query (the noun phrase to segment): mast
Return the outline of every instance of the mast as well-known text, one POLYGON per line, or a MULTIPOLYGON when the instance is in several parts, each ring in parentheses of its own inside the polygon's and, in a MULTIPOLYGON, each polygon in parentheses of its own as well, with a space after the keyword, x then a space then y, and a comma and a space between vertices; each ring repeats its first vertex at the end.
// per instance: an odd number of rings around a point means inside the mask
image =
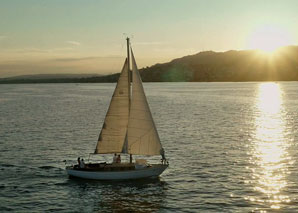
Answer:
MULTIPOLYGON (((130 112, 131 98, 131 79, 130 64, 130 50, 129 45, 130 47, 130 41, 129 37, 126 38, 127 42, 127 53, 128 69, 128 83, 129 89, 128 87, 129 91, 129 110, 130 112)), ((130 163, 132 163, 132 154, 130 154, 130 163)), ((127 141, 127 136, 126 139, 127 141)))
POLYGON ((129 45, 130 41, 129 37, 126 38, 127 42, 127 52, 128 64, 128 68, 130 71, 130 56, 129 45))
POLYGON ((130 41, 129 37, 126 38, 127 42, 127 53, 128 69, 128 77, 129 93, 129 105, 130 107, 131 92, 130 90, 131 86, 130 84, 131 82, 130 66, 130 51, 129 49, 130 41))

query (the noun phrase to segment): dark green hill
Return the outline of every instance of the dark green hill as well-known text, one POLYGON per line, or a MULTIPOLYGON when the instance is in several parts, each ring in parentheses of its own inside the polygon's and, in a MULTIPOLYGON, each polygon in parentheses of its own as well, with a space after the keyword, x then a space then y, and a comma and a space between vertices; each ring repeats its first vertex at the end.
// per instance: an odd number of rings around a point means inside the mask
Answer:
POLYGON ((114 74, 103 76, 83 77, 60 77, 56 76, 52 78, 37 78, 29 77, 31 78, 22 77, 18 77, 4 78, 0 79, 0 84, 16 84, 35 83, 100 83, 98 82, 105 83, 116 82, 119 77, 119 73, 115 74, 114 74))
POLYGON ((155 82, 160 81, 204 81, 202 82, 209 81, 285 81, 298 80, 298 47, 296 46, 282 47, 277 53, 270 56, 264 54, 259 51, 252 50, 240 51, 215 52, 209 51, 196 54, 177 59, 165 64, 157 64, 153 66, 141 69, 143 80, 155 82))

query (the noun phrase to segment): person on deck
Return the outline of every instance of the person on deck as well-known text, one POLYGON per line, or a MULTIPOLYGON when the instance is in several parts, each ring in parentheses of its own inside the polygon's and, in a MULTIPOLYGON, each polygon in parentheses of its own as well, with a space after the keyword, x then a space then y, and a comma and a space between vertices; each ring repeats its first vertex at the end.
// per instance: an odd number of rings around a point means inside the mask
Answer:
POLYGON ((116 160, 116 163, 121 163, 121 158, 120 154, 119 154, 116 160))
POLYGON ((78 168, 80 168, 80 162, 81 164, 80 159, 80 158, 79 156, 77 160, 78 162, 78 168))
POLYGON ((113 163, 117 163, 117 154, 115 152, 113 159, 113 163))
POLYGON ((165 152, 163 148, 160 150, 160 153, 162 157, 161 161, 163 165, 165 162, 166 164, 165 152))
POLYGON ((82 159, 80 163, 80 168, 85 168, 85 166, 84 159, 82 159))

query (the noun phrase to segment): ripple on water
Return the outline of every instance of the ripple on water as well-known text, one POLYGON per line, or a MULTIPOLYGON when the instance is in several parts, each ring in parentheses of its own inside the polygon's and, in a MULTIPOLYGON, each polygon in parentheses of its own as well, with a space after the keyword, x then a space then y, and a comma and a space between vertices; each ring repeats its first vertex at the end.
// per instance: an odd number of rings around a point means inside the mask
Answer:
MULTIPOLYGON (((298 136, 298 84, 294 82, 282 83, 276 85, 259 83, 148 83, 144 84, 150 106, 170 165, 160 179, 154 180, 116 182, 112 181, 90 181, 68 178, 65 173, 63 160, 74 164, 78 155, 87 159, 94 148, 115 84, 80 84, 0 85, 0 112, 5 112, 5 117, 0 117, 0 140, 1 146, 0 171, 0 207, 1 211, 24 212, 110 212, 116 211, 159 212, 246 212, 257 211, 294 212, 298 211, 298 158, 295 140, 298 136)), ((91 156, 91 158, 109 161, 111 157, 102 157, 91 156)))

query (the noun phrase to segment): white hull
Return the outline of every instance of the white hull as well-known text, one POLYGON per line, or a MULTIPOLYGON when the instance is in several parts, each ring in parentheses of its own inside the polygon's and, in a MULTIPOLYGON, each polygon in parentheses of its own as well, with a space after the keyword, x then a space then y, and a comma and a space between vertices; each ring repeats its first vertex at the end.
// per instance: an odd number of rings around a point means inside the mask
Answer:
POLYGON ((131 170, 123 171, 90 171, 76 170, 71 167, 66 167, 66 170, 69 176, 71 176, 85 179, 104 180, 121 180, 138 179, 143 178, 158 177, 168 166, 169 165, 161 164, 154 164, 150 167, 146 167, 146 168, 131 170))

